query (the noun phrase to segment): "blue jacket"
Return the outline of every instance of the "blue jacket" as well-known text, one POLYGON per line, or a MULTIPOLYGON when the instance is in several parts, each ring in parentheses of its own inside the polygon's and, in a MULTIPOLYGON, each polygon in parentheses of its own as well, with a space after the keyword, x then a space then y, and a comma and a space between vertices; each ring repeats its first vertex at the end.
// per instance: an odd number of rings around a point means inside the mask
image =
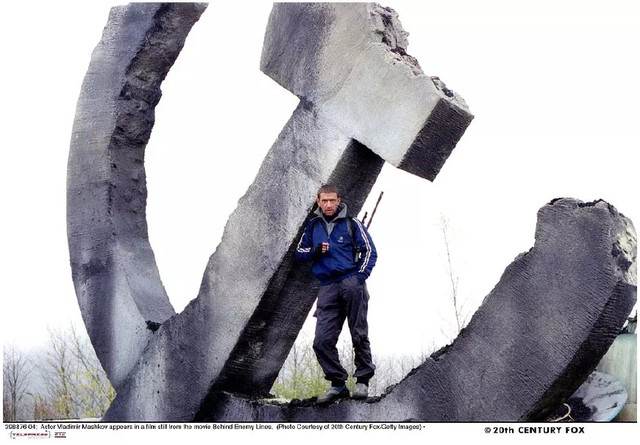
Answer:
POLYGON ((310 220, 297 246, 296 257, 300 261, 313 260, 312 270, 322 285, 340 281, 356 274, 360 282, 364 282, 369 276, 376 262, 377 256, 374 244, 368 232, 360 221, 353 219, 353 236, 359 254, 354 255, 349 225, 351 221, 346 215, 346 205, 341 204, 338 214, 332 221, 327 222, 319 207, 315 212, 317 216, 310 220), (329 242, 329 250, 321 255, 316 249, 324 242, 329 242))

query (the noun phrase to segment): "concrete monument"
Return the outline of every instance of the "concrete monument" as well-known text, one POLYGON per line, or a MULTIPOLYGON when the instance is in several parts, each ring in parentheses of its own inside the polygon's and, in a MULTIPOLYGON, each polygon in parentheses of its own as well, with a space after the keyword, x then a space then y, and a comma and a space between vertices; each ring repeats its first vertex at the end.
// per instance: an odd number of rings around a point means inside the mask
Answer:
POLYGON ((563 396, 566 387, 579 386, 595 356, 604 354, 636 291, 623 270, 630 253, 612 255, 611 246, 620 246, 622 227, 629 227, 613 208, 603 203, 586 205, 565 199, 542 209, 536 248, 514 262, 461 337, 450 348, 432 357, 388 395, 373 403, 347 402, 321 409, 250 403, 268 393, 312 305, 315 293, 307 287, 311 280, 309 266, 293 261, 293 251, 321 183, 338 183, 355 215, 360 210, 384 162, 433 181, 473 118, 463 100, 437 79, 425 75, 416 60, 407 54, 407 38, 394 11, 372 3, 275 3, 266 32, 260 69, 301 99, 300 103, 268 153, 254 181, 230 217, 221 242, 209 260, 197 298, 176 315, 163 288, 148 239, 145 214, 146 194, 143 155, 154 122, 153 111, 161 96, 160 85, 206 5, 191 3, 139 3, 113 8, 102 39, 94 52, 78 103, 68 168, 68 230, 73 276, 80 307, 95 350, 118 394, 103 420, 178 421, 203 420, 454 420, 534 418, 563 396), (533 341, 518 328, 540 329, 560 323, 567 308, 581 306, 572 335, 555 337, 552 343, 533 341), (568 278, 547 280, 551 263, 568 278), (276 197, 283 204, 276 211, 264 204, 276 197), (522 370, 517 365, 525 352, 531 357, 522 370), (565 227, 557 218, 576 222, 565 227))

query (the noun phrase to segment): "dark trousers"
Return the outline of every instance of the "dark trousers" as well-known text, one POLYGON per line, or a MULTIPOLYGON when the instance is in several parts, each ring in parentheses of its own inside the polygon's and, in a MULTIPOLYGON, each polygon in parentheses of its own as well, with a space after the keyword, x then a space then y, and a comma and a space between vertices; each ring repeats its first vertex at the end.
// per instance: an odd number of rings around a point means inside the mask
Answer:
POLYGON ((367 316, 369 295, 364 283, 360 284, 355 275, 339 282, 321 286, 319 290, 315 315, 317 319, 315 335, 313 347, 320 365, 324 372, 326 380, 335 381, 347 381, 348 373, 341 364, 336 345, 346 318, 350 330, 355 357, 355 368, 354 377, 368 379, 373 375, 375 368, 373 364, 368 336, 368 329, 367 316))

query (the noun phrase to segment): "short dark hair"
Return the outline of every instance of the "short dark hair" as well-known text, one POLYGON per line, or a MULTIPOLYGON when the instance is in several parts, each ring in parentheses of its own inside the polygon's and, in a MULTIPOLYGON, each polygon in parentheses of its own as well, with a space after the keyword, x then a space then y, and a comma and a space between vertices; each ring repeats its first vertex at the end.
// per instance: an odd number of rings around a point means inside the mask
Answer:
POLYGON ((341 197, 339 189, 334 185, 332 184, 325 184, 318 190, 317 197, 320 198, 320 194, 323 193, 327 194, 328 193, 336 193, 339 199, 341 197))

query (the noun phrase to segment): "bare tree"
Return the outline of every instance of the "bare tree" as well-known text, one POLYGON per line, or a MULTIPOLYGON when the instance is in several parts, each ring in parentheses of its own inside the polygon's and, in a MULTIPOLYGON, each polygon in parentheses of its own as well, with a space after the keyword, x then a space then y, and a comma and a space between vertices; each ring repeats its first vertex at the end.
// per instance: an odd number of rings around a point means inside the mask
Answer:
POLYGON ((316 359, 310 342, 302 335, 294 344, 291 351, 284 364, 272 388, 272 392, 277 396, 287 399, 304 399, 319 395, 326 389, 326 382, 322 371, 316 359))
POLYGON ((452 245, 450 237, 450 225, 448 220, 443 213, 440 218, 441 227, 445 249, 447 264, 447 271, 450 284, 450 295, 453 308, 456 331, 456 335, 460 332, 467 322, 468 316, 464 314, 464 304, 460 301, 460 297, 458 288, 459 278, 454 268, 452 261, 452 245))
POLYGON ((435 348, 433 344, 427 349, 422 349, 420 353, 414 354, 375 356, 374 361, 376 368, 375 374, 369 384, 369 395, 373 396, 382 394, 406 378, 410 372, 421 365, 431 354, 435 348))
POLYGON ((8 421, 23 420, 25 412, 24 405, 24 397, 27 390, 34 367, 23 351, 20 350, 14 345, 3 348, 3 418, 8 421))
POLYGON ((70 330, 50 330, 50 338, 45 360, 39 369, 42 378, 46 389, 44 394, 39 393, 34 396, 34 416, 38 419, 63 419, 93 417, 101 417, 108 407, 115 396, 115 392, 111 386, 93 350, 86 337, 78 335, 75 328, 71 326, 70 330))
POLYGON ((69 333, 70 339, 72 342, 72 353, 78 364, 78 368, 81 375, 76 379, 78 387, 76 388, 77 399, 82 415, 86 417, 100 417, 107 409, 115 397, 115 391, 111 385, 89 341, 87 336, 82 336, 77 333, 76 329, 72 326, 69 333))
POLYGON ((44 364, 40 367, 40 371, 46 386, 47 393, 47 397, 53 407, 53 418, 58 419, 68 419, 76 417, 76 412, 72 408, 75 404, 73 390, 78 372, 77 364, 73 360, 73 354, 64 332, 60 330, 49 330, 50 337, 48 348, 44 364))

